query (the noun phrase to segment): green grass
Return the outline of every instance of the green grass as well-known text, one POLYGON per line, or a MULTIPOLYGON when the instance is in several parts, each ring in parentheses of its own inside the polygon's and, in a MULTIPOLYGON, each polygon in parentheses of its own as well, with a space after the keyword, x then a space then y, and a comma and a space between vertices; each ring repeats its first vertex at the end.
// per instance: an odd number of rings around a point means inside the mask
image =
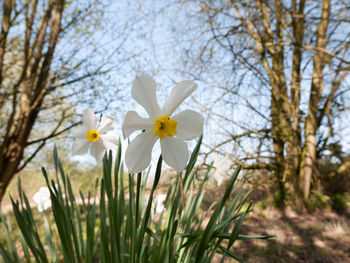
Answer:
POLYGON ((252 211, 252 204, 247 202, 250 193, 242 190, 243 181, 236 180, 240 169, 239 165, 217 200, 206 210, 201 209, 210 170, 201 178, 196 172, 195 165, 201 141, 199 140, 185 171, 176 175, 168 186, 165 211, 156 217, 151 217, 153 200, 162 174, 162 160, 160 156, 151 189, 146 188, 147 173, 125 175, 121 159, 121 147, 113 163, 111 152, 104 160, 102 171, 103 176, 98 180, 86 201, 82 192, 76 193, 73 187, 74 174, 68 175, 55 150, 54 155, 55 168, 48 173, 43 167, 42 171, 46 182, 50 189, 52 209, 39 214, 35 209, 33 211, 19 180, 18 187, 19 201, 11 200, 13 207, 16 224, 2 224, 6 234, 6 242, 0 244, 0 252, 5 263, 20 262, 25 258, 28 263, 34 260, 40 262, 94 262, 97 258, 101 262, 150 262, 154 263, 175 262, 187 262, 206 263, 219 258, 221 263, 230 258, 244 262, 233 249, 238 241, 256 239, 268 239, 272 236, 249 236, 240 234, 246 215, 252 211), (11 231, 12 227, 20 228, 23 239, 11 231), (77 203, 77 196, 82 197, 82 204, 77 203), (97 205, 95 196, 99 196, 97 205), (47 174, 53 174, 52 178, 47 174))

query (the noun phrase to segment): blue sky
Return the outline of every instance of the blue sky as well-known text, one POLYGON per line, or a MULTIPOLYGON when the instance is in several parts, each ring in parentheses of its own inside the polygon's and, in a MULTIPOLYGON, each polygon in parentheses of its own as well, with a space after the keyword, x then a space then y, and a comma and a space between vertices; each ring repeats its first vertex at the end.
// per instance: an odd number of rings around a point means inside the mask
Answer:
MULTIPOLYGON (((187 100, 181 109, 190 108, 204 111, 203 115, 208 116, 207 107, 217 114, 220 114, 242 125, 256 125, 256 127, 264 127, 263 119, 261 119, 247 110, 244 101, 237 101, 236 107, 226 107, 225 100, 230 100, 230 97, 222 96, 220 89, 213 89, 221 86, 230 87, 237 76, 231 76, 230 56, 225 56, 219 61, 215 61, 207 65, 207 70, 196 76, 196 67, 195 62, 182 67, 185 57, 184 46, 190 44, 196 47, 201 39, 201 30, 202 21, 195 15, 199 8, 195 5, 190 6, 178 4, 168 1, 128 1, 115 1, 106 9, 102 23, 104 30, 95 32, 94 37, 101 45, 101 50, 107 54, 120 44, 120 38, 127 37, 120 50, 111 58, 111 64, 116 64, 126 56, 130 59, 114 69, 109 76, 110 90, 121 89, 115 96, 115 100, 110 106, 105 113, 114 116, 117 121, 116 134, 121 137, 121 125, 123 117, 128 110, 136 108, 139 113, 146 116, 145 111, 133 101, 130 95, 132 82, 136 75, 141 75, 145 74, 154 76, 158 86, 158 95, 160 106, 164 103, 174 84, 185 79, 195 80, 199 86, 192 99, 187 100), (216 63, 221 63, 219 68, 216 63)), ((227 133, 238 133, 242 131, 237 124, 222 123, 222 119, 215 118, 212 113, 206 124, 204 134, 204 141, 213 144, 225 138, 227 133)), ((350 126, 348 121, 350 117, 350 112, 348 111, 339 118, 335 124, 336 129, 341 131, 339 137, 345 151, 350 152, 350 126)), ((269 99, 266 93, 262 90, 256 93, 244 88, 253 85, 248 76, 246 81, 240 89, 243 95, 250 95, 250 102, 266 107, 269 99)), ((243 146, 250 150, 256 147, 256 141, 247 139, 243 146)), ((97 111, 104 106, 102 101, 97 101, 90 106, 97 111)), ((87 156, 73 158, 84 161, 93 162, 92 158, 87 156)), ((86 105, 78 105, 76 110, 79 114, 85 109, 86 105)), ((235 151, 234 146, 230 145, 225 148, 230 152, 235 151)), ((159 148, 153 154, 155 160, 159 153, 159 148)), ((305 81, 304 84, 307 89, 310 85, 305 81)), ((85 50, 80 51, 85 54, 90 47, 85 50)), ((193 48, 194 56, 197 49, 193 48)))

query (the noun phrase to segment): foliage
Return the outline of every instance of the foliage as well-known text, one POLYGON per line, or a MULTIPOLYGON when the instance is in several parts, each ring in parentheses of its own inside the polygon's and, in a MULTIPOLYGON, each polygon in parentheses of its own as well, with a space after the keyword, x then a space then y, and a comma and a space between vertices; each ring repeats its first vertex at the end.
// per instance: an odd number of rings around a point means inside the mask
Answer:
MULTIPOLYGON (((88 199, 84 201, 81 207, 77 205, 70 179, 66 174, 54 148, 54 159, 56 171, 56 181, 49 182, 46 170, 42 169, 47 185, 50 189, 52 204, 52 212, 56 223, 51 227, 43 212, 45 241, 39 236, 40 226, 34 219, 31 207, 19 181, 18 188, 20 195, 20 201, 12 200, 13 209, 21 235, 20 241, 24 254, 25 261, 30 263, 33 257, 38 262, 72 262, 93 262, 97 260, 101 262, 210 262, 216 254, 221 255, 221 262, 230 257, 245 262, 229 249, 239 240, 246 240, 254 238, 263 239, 272 238, 268 236, 247 236, 239 234, 246 215, 252 211, 251 203, 247 203, 250 192, 243 194, 242 189, 243 182, 236 182, 240 169, 239 165, 231 178, 219 203, 213 203, 207 211, 200 213, 200 208, 204 193, 204 188, 208 178, 208 173, 203 180, 198 183, 194 166, 197 159, 201 138, 191 157, 185 173, 179 173, 176 179, 172 181, 168 189, 166 201, 166 209, 157 217, 152 217, 152 203, 161 174, 162 160, 161 155, 159 158, 152 188, 149 193, 148 200, 144 205, 143 201, 146 197, 146 183, 147 173, 128 174, 128 186, 126 187, 123 180, 124 170, 121 158, 121 149, 120 145, 114 164, 112 158, 112 152, 103 162, 103 176, 99 185, 97 180, 95 191, 99 193, 99 199, 90 193, 88 199), (53 240, 53 236, 58 236, 59 244, 53 240), (210 216, 209 222, 205 223, 205 216, 210 216)), ((21 259, 9 232, 4 216, 0 213, 7 239, 7 248, 0 244, 0 253, 4 262, 21 262, 21 259)))
POLYGON ((318 191, 312 191, 310 197, 308 204, 308 209, 311 211, 318 209, 322 209, 326 208, 330 206, 330 197, 318 191))
POLYGON ((331 197, 331 206, 333 210, 339 213, 344 213, 349 206, 350 200, 350 195, 347 193, 338 193, 332 196, 331 197))

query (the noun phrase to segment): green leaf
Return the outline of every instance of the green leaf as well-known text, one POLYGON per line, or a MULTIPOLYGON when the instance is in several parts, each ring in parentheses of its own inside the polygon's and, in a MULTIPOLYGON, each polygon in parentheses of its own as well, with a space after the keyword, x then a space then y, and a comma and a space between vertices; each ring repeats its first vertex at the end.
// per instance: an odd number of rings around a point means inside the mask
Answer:
POLYGON ((197 249, 197 254, 195 259, 195 263, 197 263, 201 262, 206 250, 209 243, 215 230, 215 225, 221 211, 231 192, 232 188, 241 168, 241 165, 238 165, 228 185, 227 186, 225 193, 210 219, 205 229, 197 249))

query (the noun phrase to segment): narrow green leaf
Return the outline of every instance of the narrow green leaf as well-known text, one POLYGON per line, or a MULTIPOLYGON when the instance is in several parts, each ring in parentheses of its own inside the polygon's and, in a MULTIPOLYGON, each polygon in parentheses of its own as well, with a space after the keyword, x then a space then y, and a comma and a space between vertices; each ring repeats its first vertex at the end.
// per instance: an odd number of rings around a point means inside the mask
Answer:
POLYGON ((235 181, 238 175, 241 168, 241 167, 242 166, 238 165, 229 183, 223 196, 210 219, 204 231, 204 232, 197 249, 197 254, 195 259, 195 263, 200 263, 205 253, 205 251, 211 238, 213 233, 215 230, 215 224, 224 205, 227 200, 228 199, 235 181))

